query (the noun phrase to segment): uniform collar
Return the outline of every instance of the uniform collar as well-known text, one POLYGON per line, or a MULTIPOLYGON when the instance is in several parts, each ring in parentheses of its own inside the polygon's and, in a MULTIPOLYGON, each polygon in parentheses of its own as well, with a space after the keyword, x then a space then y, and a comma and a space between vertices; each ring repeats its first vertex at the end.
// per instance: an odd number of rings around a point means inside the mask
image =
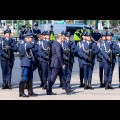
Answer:
POLYGON ((38 30, 38 28, 36 29, 35 27, 34 30, 38 30))
POLYGON ((87 41, 88 44, 92 43, 90 42, 92 41, 87 41))

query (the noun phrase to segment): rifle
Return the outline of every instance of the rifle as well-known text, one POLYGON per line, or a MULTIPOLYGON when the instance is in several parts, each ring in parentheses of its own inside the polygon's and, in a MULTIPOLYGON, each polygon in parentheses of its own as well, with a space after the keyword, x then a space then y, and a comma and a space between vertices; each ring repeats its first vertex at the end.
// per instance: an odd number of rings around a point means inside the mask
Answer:
POLYGON ((110 46, 110 52, 108 54, 110 59, 111 65, 112 67, 112 57, 113 59, 112 47, 113 43, 111 43, 110 46))
POLYGON ((48 47, 45 51, 45 52, 48 57, 49 59, 50 57, 50 52, 51 54, 50 49, 50 47, 48 47))
MULTIPOLYGON (((7 45, 4 45, 2 41, 2 47, 5 52, 9 57, 10 58, 11 57, 10 52, 11 54, 11 50, 7 48, 11 47, 11 44, 9 39, 7 42, 7 45)), ((10 65, 10 60, 8 58, 8 62, 10 65)))
POLYGON ((66 61, 69 65, 70 57, 70 41, 68 41, 68 48, 64 48, 64 52, 67 57, 66 61))
POLYGON ((90 62, 90 66, 92 66, 92 56, 93 58, 92 53, 92 46, 90 42, 89 47, 89 54, 90 62))

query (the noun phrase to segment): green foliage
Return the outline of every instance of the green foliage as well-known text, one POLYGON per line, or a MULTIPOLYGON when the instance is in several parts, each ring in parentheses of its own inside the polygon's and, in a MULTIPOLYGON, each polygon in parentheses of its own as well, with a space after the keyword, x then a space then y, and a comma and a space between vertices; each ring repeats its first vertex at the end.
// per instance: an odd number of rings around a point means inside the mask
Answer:
POLYGON ((112 27, 117 27, 118 24, 120 20, 110 20, 110 23, 112 27))

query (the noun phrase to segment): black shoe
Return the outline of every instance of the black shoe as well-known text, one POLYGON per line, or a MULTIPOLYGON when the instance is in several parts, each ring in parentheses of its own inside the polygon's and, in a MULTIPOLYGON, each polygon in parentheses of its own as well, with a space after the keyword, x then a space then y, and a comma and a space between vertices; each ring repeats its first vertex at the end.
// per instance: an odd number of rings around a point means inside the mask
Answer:
POLYGON ((8 84, 7 88, 10 89, 12 89, 12 85, 10 84, 8 84))
POLYGON ((88 89, 94 90, 92 89, 94 89, 91 85, 91 81, 88 81, 88 89))
POLYGON ((79 87, 84 87, 84 84, 82 82, 79 87))
POLYGON ((44 85, 43 81, 42 83, 41 81, 40 87, 43 87, 44 85))
POLYGON ((88 88, 87 82, 86 80, 84 84, 86 84, 84 86, 84 90, 87 90, 88 88))
POLYGON ((33 92, 34 91, 29 91, 28 94, 28 96, 37 96, 39 95, 33 92))
POLYGON ((109 89, 114 89, 110 83, 108 86, 109 89))
POLYGON ((19 93, 19 97, 30 97, 24 93, 19 93))
POLYGON ((47 89, 46 92, 47 95, 57 95, 57 94, 52 92, 52 91, 47 89))
POLYGON ((56 93, 50 92, 52 96, 53 95, 58 95, 56 93))
POLYGON ((6 83, 3 83, 2 88, 2 89, 6 89, 6 83))
POLYGON ((105 88, 107 91, 109 89, 109 85, 108 81, 106 81, 105 88))
POLYGON ((71 88, 73 89, 68 89, 66 92, 66 94, 68 94, 74 91, 76 89, 74 88, 75 89, 71 88))
POLYGON ((69 80, 67 83, 68 88, 71 89, 70 82, 69 80))
POLYGON ((105 86, 102 82, 100 85, 101 88, 105 87, 105 86))
POLYGON ((52 93, 51 92, 47 92, 46 95, 52 95, 52 93))

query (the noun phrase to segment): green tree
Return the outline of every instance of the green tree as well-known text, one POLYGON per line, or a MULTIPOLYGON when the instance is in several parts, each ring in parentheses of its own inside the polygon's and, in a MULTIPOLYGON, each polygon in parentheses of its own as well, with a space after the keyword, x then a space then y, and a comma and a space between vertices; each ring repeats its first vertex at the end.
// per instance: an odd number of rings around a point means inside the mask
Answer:
POLYGON ((118 24, 120 20, 110 20, 110 23, 112 27, 116 27, 118 24))

